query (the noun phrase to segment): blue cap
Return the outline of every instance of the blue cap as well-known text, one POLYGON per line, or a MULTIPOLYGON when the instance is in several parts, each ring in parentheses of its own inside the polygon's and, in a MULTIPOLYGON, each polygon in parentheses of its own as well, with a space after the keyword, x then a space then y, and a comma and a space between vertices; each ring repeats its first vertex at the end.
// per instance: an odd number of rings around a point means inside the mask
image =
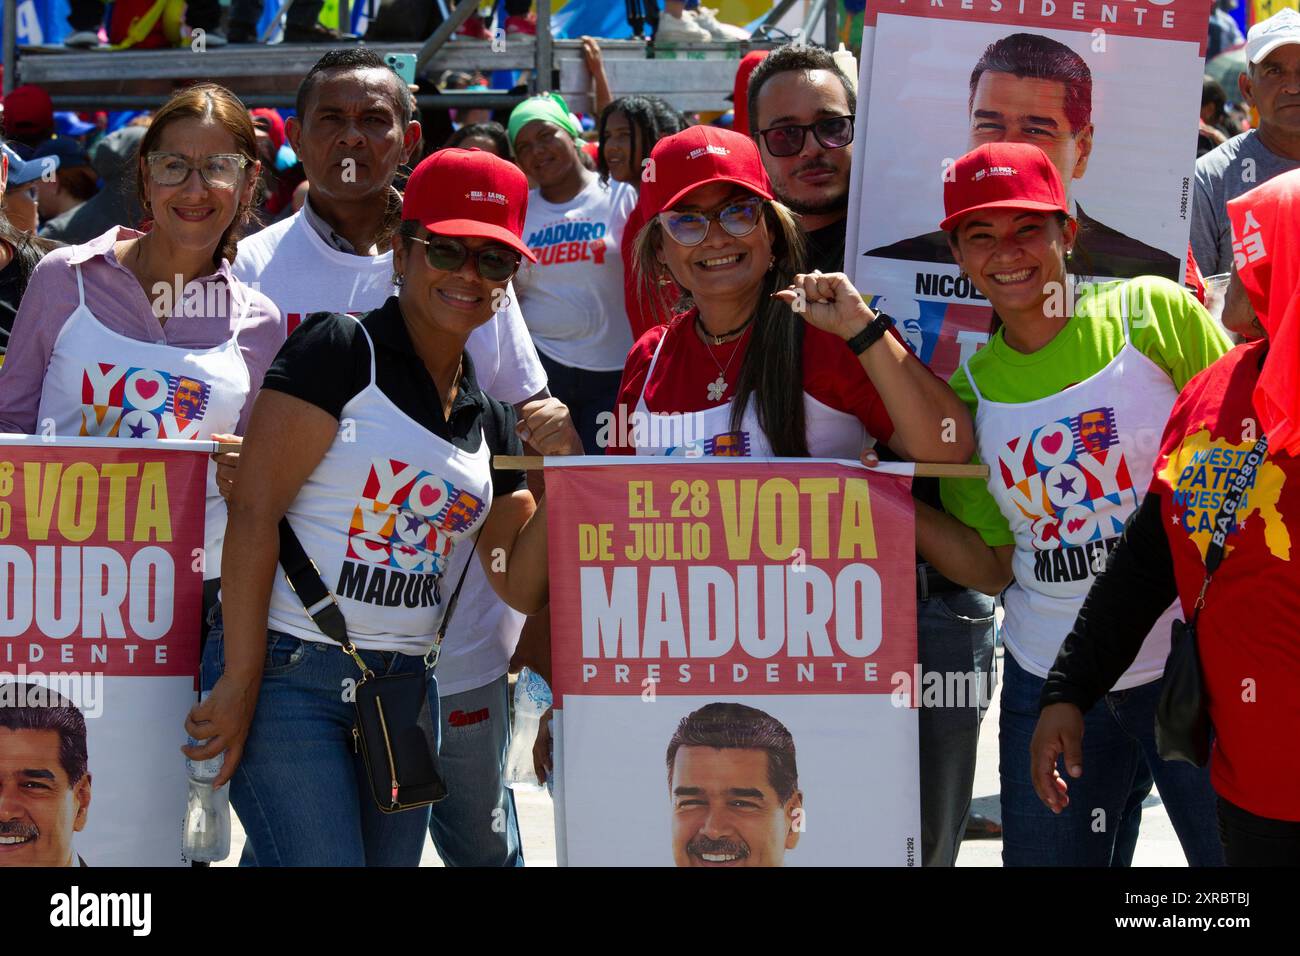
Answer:
POLYGON ((41 179, 46 168, 52 172, 60 166, 60 158, 56 155, 24 161, 18 155, 8 144, 0 144, 0 149, 7 158, 9 166, 7 189, 24 186, 41 179))
POLYGON ((77 140, 61 136, 51 138, 42 142, 33 153, 32 159, 35 160, 47 156, 59 157, 61 169, 82 166, 87 167, 91 165, 87 152, 77 140))
POLYGON ((95 131, 97 128, 95 124, 83 121, 75 112, 70 111, 54 112, 55 127, 57 134, 62 136, 79 137, 95 131))

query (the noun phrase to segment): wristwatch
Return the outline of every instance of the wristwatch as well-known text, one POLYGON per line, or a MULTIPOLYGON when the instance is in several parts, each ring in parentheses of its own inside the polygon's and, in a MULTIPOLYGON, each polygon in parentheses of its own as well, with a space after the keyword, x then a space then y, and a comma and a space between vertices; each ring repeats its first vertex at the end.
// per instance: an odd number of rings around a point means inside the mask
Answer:
POLYGON ((846 344, 855 355, 859 356, 883 337, 887 330, 896 324, 894 319, 881 311, 864 329, 852 337, 846 340, 846 344))

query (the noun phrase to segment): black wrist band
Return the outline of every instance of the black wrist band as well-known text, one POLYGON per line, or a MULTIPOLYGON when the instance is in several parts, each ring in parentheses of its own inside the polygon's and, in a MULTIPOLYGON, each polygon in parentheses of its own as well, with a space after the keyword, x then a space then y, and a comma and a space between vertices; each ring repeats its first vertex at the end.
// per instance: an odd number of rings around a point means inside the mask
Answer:
POLYGON ((880 339, 896 322, 885 313, 881 312, 861 331, 847 340, 846 344, 855 355, 860 356, 880 339))

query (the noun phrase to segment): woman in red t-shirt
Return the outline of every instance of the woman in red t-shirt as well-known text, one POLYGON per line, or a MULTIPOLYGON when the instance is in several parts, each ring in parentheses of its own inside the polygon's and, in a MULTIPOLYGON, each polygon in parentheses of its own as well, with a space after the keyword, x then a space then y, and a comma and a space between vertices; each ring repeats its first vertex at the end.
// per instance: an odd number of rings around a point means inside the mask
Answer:
POLYGON ((670 278, 689 294, 694 306, 668 324, 648 330, 631 349, 625 366, 615 420, 604 437, 611 452, 652 454, 823 457, 857 460, 873 438, 914 461, 967 462, 974 447, 969 413, 948 386, 930 373, 890 329, 893 320, 870 311, 844 274, 804 273, 804 237, 792 214, 774 198, 754 141, 728 130, 697 126, 659 141, 650 155, 653 174, 642 187, 641 202, 649 223, 636 240, 636 265, 645 291, 670 278))
POLYGON ((1233 231, 1236 271, 1268 338, 1239 346, 1189 381, 1176 402, 1165 430, 1150 490, 1088 597, 1053 666, 1042 695, 1039 722, 1031 745, 1034 787, 1045 804, 1057 813, 1068 804, 1069 784, 1054 770, 1061 755, 1072 778, 1087 772, 1081 757, 1082 715, 1132 661, 1152 624, 1176 596, 1194 627, 1214 739, 1210 762, 1211 781, 1218 795, 1220 832, 1228 865, 1300 865, 1300 765, 1294 757, 1300 730, 1300 564, 1300 359, 1300 241, 1294 226, 1300 219, 1300 170, 1281 175, 1227 204, 1233 231), (1243 491, 1236 509, 1225 509, 1224 500, 1240 478, 1243 491), (1222 553, 1221 565, 1206 571, 1215 551, 1222 553))

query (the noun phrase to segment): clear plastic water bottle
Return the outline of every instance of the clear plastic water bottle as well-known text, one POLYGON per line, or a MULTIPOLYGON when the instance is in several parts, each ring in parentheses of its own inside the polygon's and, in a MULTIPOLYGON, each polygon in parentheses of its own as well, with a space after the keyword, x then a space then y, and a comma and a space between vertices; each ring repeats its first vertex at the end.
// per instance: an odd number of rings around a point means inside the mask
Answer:
MULTIPOLYGON (((214 788, 212 784, 224 766, 224 752, 201 762, 186 758, 187 775, 189 780, 187 805, 183 829, 183 854, 187 861, 213 863, 225 860, 230 852, 231 829, 228 787, 214 788)), ((192 746, 199 746, 200 742, 191 737, 188 742, 192 746)), ((200 699, 206 699, 206 691, 200 699)))
POLYGON ((528 668, 523 668, 516 680, 514 694, 514 718, 503 781, 507 787, 518 790, 540 790, 544 787, 539 781, 533 765, 533 747, 539 731, 540 719, 552 705, 552 692, 544 678, 528 668))

